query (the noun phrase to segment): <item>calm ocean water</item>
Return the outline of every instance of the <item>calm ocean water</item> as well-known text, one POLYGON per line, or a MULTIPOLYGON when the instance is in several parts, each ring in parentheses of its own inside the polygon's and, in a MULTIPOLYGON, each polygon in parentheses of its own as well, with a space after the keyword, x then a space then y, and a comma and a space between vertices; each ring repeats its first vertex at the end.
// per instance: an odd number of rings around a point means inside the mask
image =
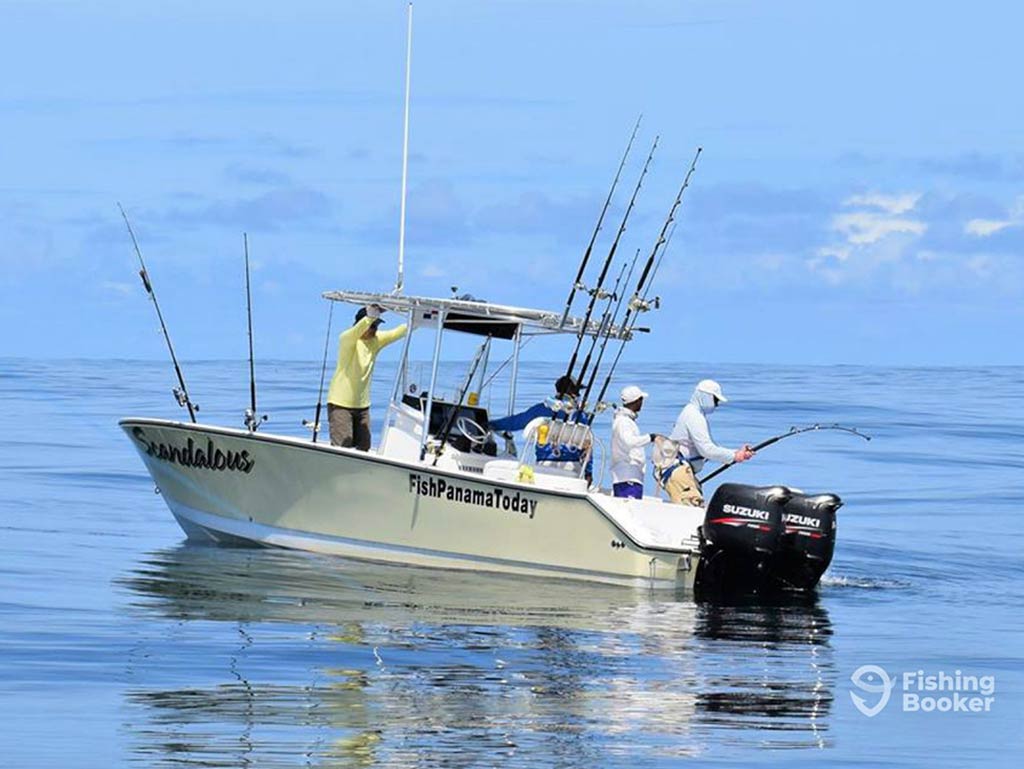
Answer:
MULTIPOLYGON (((276 766, 672 766, 678 764, 888 766, 1018 766, 1024 706, 1024 368, 907 369, 669 364, 626 367, 619 381, 642 384, 653 396, 639 419, 643 429, 667 432, 696 379, 715 375, 733 400, 713 417, 713 431, 722 443, 754 442, 797 425, 829 421, 854 425, 875 437, 870 444, 841 434, 810 434, 779 443, 720 480, 788 485, 842 495, 836 558, 816 597, 777 605, 696 605, 691 596, 370 564, 282 551, 201 547, 187 543, 115 421, 129 415, 186 418, 171 400, 172 371, 164 362, 52 362, 0 360, 0 723, 0 765, 9 767, 276 766), (853 704, 853 692, 874 705, 881 697, 856 688, 850 678, 864 664, 899 673, 993 676, 994 698, 989 712, 903 712, 902 677, 881 713, 869 718, 853 704)), ((314 363, 263 363, 258 372, 268 430, 298 435, 315 402, 319 371, 314 363)), ((202 421, 240 426, 248 395, 244 362, 185 363, 202 421)), ((545 394, 559 366, 525 365, 520 405, 545 394)), ((390 368, 379 366, 375 402, 385 402, 390 368)))

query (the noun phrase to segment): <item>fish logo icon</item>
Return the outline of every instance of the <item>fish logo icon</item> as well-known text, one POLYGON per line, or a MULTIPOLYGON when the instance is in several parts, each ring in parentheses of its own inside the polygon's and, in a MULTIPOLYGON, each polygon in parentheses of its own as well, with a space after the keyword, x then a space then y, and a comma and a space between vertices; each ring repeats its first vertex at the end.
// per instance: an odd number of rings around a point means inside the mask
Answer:
POLYGON ((882 694, 879 700, 874 706, 869 706, 864 698, 852 691, 850 693, 853 703, 861 713, 868 717, 873 717, 883 710, 888 703, 896 681, 895 677, 890 677, 884 669, 876 665, 869 664, 860 666, 849 678, 853 684, 864 692, 875 694, 882 694))

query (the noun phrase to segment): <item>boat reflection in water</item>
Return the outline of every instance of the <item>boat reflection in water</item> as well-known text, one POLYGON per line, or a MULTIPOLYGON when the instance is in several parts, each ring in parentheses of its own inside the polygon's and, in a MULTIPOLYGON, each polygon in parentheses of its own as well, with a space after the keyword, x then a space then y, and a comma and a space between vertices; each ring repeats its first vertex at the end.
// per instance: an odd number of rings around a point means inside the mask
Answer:
POLYGON ((569 765, 631 763, 705 754, 727 755, 731 747, 823 748, 828 745, 828 723, 835 685, 828 614, 814 596, 776 606, 695 603, 690 594, 650 593, 602 586, 372 564, 291 551, 186 546, 154 552, 118 581, 127 592, 139 638, 128 660, 128 729, 137 759, 148 765, 174 764, 287 766, 422 765, 427 757, 457 764, 528 764, 539 756, 569 765))

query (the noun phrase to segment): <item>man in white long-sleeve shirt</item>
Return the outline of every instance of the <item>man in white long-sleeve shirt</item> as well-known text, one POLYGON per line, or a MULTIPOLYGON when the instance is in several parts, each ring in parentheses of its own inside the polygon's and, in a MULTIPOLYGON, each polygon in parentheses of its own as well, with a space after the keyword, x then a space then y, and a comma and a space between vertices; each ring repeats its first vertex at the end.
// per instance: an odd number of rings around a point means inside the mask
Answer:
POLYGON ((702 492, 696 477, 707 460, 726 463, 747 461, 755 454, 748 444, 739 449, 729 449, 717 445, 711 437, 707 417, 720 404, 727 402, 720 385, 713 380, 707 379, 698 383, 689 402, 681 411, 669 439, 678 444, 678 464, 667 469, 662 476, 662 483, 672 502, 696 506, 703 506, 702 492))
POLYGON ((617 410, 613 423, 611 445, 611 468, 614 496, 641 499, 643 495, 643 482, 646 463, 645 454, 645 447, 654 440, 655 434, 641 433, 636 423, 637 416, 648 394, 632 384, 621 391, 622 407, 617 410))

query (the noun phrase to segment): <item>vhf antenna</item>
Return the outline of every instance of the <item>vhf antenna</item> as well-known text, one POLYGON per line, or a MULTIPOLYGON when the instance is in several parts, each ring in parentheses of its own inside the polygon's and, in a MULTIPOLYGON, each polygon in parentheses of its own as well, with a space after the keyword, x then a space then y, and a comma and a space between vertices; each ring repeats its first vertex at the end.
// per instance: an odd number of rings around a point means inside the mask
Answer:
POLYGON ((408 155, 409 121, 412 40, 413 6, 410 1, 408 8, 407 52, 406 69, 403 144, 403 157, 401 191, 399 244, 398 255, 398 273, 393 291, 396 295, 402 293, 404 286, 404 257, 406 214, 407 190, 408 155))

